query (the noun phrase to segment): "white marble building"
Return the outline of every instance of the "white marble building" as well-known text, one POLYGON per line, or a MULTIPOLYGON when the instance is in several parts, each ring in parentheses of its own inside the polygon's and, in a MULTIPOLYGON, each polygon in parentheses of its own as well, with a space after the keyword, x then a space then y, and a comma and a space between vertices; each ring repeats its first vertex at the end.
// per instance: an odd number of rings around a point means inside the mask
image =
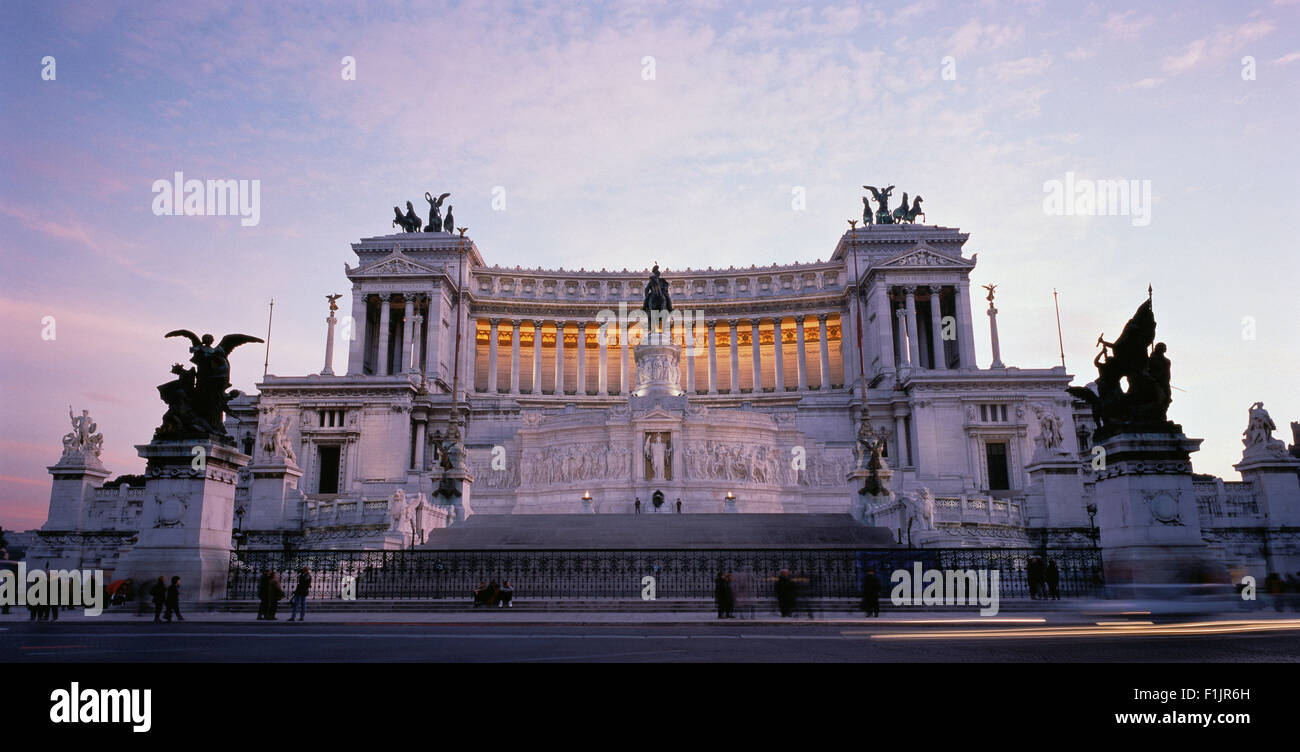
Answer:
MULTIPOLYGON (((967 235, 953 228, 918 225, 878 225, 844 234, 826 261, 747 268, 664 270, 678 318, 669 324, 669 344, 645 341, 646 326, 610 318, 641 307, 648 271, 545 270, 489 266, 472 240, 438 232, 378 236, 352 244, 358 263, 345 266, 352 301, 327 323, 349 343, 346 366, 335 369, 331 336, 320 374, 266 377, 255 394, 232 401, 226 427, 254 461, 242 470, 235 490, 236 528, 247 533, 250 547, 277 547, 288 534, 304 548, 393 548, 409 546, 468 514, 597 513, 674 513, 726 512, 851 513, 864 522, 888 528, 898 541, 925 546, 1093 546, 1090 414, 1064 391, 1072 378, 1063 367, 1021 368, 1001 363, 993 304, 972 298, 967 235), (872 423, 887 439, 892 495, 874 500, 859 494, 854 449, 864 392, 872 423), (436 494, 444 472, 438 453, 455 404, 457 431, 464 438, 463 495, 455 505, 436 494), (976 363, 973 317, 980 309, 989 317, 995 363, 976 363)), ((1253 567, 1280 557, 1285 572, 1300 569, 1300 543, 1281 519, 1300 515, 1296 460, 1284 451, 1243 463, 1240 483, 1198 476, 1197 495, 1205 535, 1230 564, 1253 567)), ((108 471, 88 476, 55 466, 49 538, 127 530, 139 504, 130 487, 99 489, 108 471)))

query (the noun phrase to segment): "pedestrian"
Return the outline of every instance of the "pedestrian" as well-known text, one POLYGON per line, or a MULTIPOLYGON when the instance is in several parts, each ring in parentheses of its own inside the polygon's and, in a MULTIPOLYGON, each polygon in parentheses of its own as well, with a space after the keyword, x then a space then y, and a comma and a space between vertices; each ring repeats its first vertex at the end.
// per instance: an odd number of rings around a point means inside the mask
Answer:
POLYGON ((291 601, 291 615, 289 621, 293 622, 298 615, 298 621, 305 621, 305 602, 310 591, 311 583, 310 571, 308 566, 303 566, 298 577, 296 586, 291 601))
POLYGON ((779 613, 783 618, 792 616, 795 600, 795 586, 788 569, 782 569, 775 584, 775 589, 779 613))
POLYGON ((485 604, 488 593, 488 584, 486 580, 481 580, 479 586, 473 590, 473 604, 475 607, 483 605, 485 604))
POLYGON ((267 597, 269 583, 271 575, 269 568, 264 571, 259 579, 256 593, 259 602, 259 606, 257 616, 257 620, 265 620, 268 606, 267 597))
POLYGON ((266 596, 267 600, 266 616, 266 620, 277 620, 276 614, 278 607, 278 601, 282 599, 285 594, 279 579, 278 575, 275 571, 271 571, 267 586, 266 596))
POLYGON ((1041 585, 1042 571, 1042 561, 1036 557, 1029 560, 1027 568, 1027 575, 1029 591, 1032 599, 1038 599, 1041 585))
POLYGON ((676 498, 676 513, 681 515, 682 511, 682 503, 680 498, 676 498))
POLYGON ((498 607, 512 607, 513 589, 509 580, 505 580, 499 591, 498 607))
POLYGON ((641 503, 639 497, 636 496, 634 506, 636 515, 641 513, 641 503))
POLYGON ((1289 594, 1287 598, 1291 610, 1300 612, 1300 577, 1296 577, 1300 572, 1293 574, 1288 574, 1286 578, 1285 589, 1289 594))
POLYGON ((1049 559, 1047 566, 1045 578, 1051 600, 1060 600, 1059 589, 1060 576, 1058 566, 1053 559, 1049 559))
POLYGON ((863 581, 862 598, 861 606, 867 617, 879 617, 879 600, 881 584, 874 568, 868 568, 863 581))
POLYGON ((184 620, 180 610, 180 582, 181 578, 178 576, 173 576, 171 580, 171 585, 166 590, 165 600, 166 610, 164 616, 165 621, 171 622, 173 613, 178 621, 184 620))
POLYGON ((729 610, 729 603, 731 596, 731 590, 729 581, 725 572, 720 571, 715 579, 715 600, 717 608, 717 618, 727 618, 729 610))
POLYGON ((1274 607, 1275 611, 1280 613, 1283 609, 1283 579, 1275 572, 1269 572, 1265 580, 1265 590, 1269 595, 1274 607))
POLYGON ((161 615, 166 601, 167 587, 163 576, 159 576, 157 580, 152 586, 149 592, 154 608, 154 622, 162 623, 161 615))
POLYGON ((500 587, 499 583, 494 579, 488 584, 485 600, 485 605, 489 606, 496 605, 499 593, 500 587))

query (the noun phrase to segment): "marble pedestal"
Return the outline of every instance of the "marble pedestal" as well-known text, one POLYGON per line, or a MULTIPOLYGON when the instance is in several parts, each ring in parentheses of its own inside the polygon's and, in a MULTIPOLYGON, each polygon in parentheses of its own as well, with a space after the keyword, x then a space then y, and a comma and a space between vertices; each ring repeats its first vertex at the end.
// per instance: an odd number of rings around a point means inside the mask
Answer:
POLYGON ((434 492, 430 499, 435 504, 445 507, 448 511, 447 526, 463 522, 473 514, 471 503, 471 494, 474 477, 466 468, 451 468, 443 471, 442 476, 434 486, 434 492), (452 489, 459 493, 448 493, 452 489))
POLYGON ((230 559, 235 487, 239 469, 248 464, 251 458, 232 447, 209 440, 184 440, 180 441, 159 441, 137 446, 138 454, 147 461, 145 494, 138 542, 120 561, 114 577, 130 577, 143 586, 163 575, 170 586, 171 576, 180 576, 182 602, 200 602, 225 598, 230 559))
POLYGON ((248 470, 251 480, 249 491, 249 507, 243 519, 245 529, 254 530, 299 529, 303 518, 303 497, 297 486, 304 471, 282 458, 261 460, 249 466, 248 470))
POLYGON ((1070 455, 1038 449, 1025 467, 1029 480, 1024 509, 1026 525, 1037 528, 1057 528, 1068 527, 1087 528, 1089 520, 1082 502, 1083 490, 1080 462, 1070 455))
POLYGON ((1123 594, 1127 585, 1178 585, 1227 582, 1223 562, 1217 561, 1202 536, 1193 483, 1190 453, 1198 450, 1201 439, 1190 439, 1180 433, 1135 433, 1114 435, 1098 443, 1105 451, 1103 468, 1099 470, 1094 490, 1106 584, 1111 591, 1123 594))
POLYGON ((102 486, 111 473, 100 462, 94 454, 76 454, 63 457, 58 464, 46 468, 53 477, 48 518, 41 530, 48 531, 75 531, 82 530, 86 511, 93 498, 94 491, 102 486))

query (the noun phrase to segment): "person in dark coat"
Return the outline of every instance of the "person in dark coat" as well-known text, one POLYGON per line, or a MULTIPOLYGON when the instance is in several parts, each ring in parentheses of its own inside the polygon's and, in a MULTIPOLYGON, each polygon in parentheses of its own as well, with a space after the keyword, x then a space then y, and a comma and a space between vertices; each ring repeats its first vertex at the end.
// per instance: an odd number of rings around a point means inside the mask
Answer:
POLYGON ((496 605, 499 596, 500 586, 498 582, 494 579, 489 583, 485 597, 485 605, 489 606, 496 605))
POLYGON ((259 606, 257 616, 257 620, 265 620, 266 616, 268 603, 267 600, 268 584, 270 580, 271 573, 269 569, 264 571, 259 580, 257 588, 257 597, 259 602, 259 606))
POLYGON ((775 590, 779 612, 782 617, 791 617, 795 602, 795 586, 788 569, 782 569, 775 584, 775 590))
POLYGON ((718 618, 730 618, 732 609, 732 594, 730 580, 726 572, 719 572, 715 580, 715 599, 717 607, 718 618))
POLYGON ((303 566, 297 579, 296 586, 291 599, 291 615, 289 621, 294 621, 297 615, 299 621, 305 621, 305 602, 311 589, 311 578, 310 571, 307 566, 303 566))
POLYGON ((1059 591, 1060 574, 1057 565, 1053 559, 1049 559, 1046 570, 1045 578, 1051 600, 1060 600, 1059 591))
POLYGON ((164 621, 171 622, 173 613, 178 621, 184 620, 180 610, 180 576, 173 576, 171 580, 171 585, 166 589, 165 600, 166 609, 164 616, 164 621))
POLYGON ((1028 586, 1030 591, 1031 599, 1038 599, 1039 597, 1043 573, 1041 560, 1035 557, 1030 559, 1027 566, 1027 574, 1028 586))
POLYGON ((276 614, 278 607, 278 602, 283 598, 285 594, 278 577, 278 573, 271 571, 269 579, 267 583, 266 596, 266 620, 277 620, 276 614))
POLYGON ((488 592, 488 583, 485 580, 480 582, 479 586, 473 590, 473 605, 477 607, 485 604, 488 592))
POLYGON ((505 580, 500 589, 497 603, 498 607, 512 607, 513 589, 509 580, 505 580))
POLYGON ((879 600, 881 584, 874 568, 869 568, 866 573, 863 582, 862 601, 861 606, 867 617, 879 617, 879 600))
POLYGON ((162 622, 161 616, 166 602, 166 598, 168 589, 163 576, 159 576, 157 580, 152 586, 149 592, 151 597, 154 608, 154 622, 162 622))

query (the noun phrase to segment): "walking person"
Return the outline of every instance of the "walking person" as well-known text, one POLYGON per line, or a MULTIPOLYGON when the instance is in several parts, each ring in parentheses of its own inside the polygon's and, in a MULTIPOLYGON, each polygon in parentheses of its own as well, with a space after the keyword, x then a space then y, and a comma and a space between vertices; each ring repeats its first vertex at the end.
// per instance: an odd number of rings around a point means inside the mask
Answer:
POLYGON ((641 503, 639 497, 636 497, 634 506, 636 515, 641 513, 641 503))
POLYGON ((1060 600, 1059 589, 1060 576, 1058 566, 1053 559, 1049 558, 1045 578, 1051 600, 1060 600))
POLYGON ((173 576, 171 580, 171 585, 165 590, 165 602, 166 608, 164 616, 165 621, 171 622, 173 613, 178 621, 184 620, 180 610, 180 582, 181 578, 178 576, 173 576))
POLYGON ((277 620, 276 614, 279 600, 283 599, 285 594, 280 582, 278 575, 275 571, 271 571, 267 584, 266 597, 267 601, 266 610, 266 620, 277 620))
POLYGON ((715 600, 717 608, 718 619, 727 618, 730 610, 731 590, 730 583, 725 572, 720 571, 715 579, 715 600))
POLYGON ((775 584, 775 590, 779 612, 782 617, 791 617, 795 603, 795 586, 788 569, 782 569, 775 584))
POLYGON ((867 617, 879 617, 879 600, 881 584, 874 568, 868 568, 863 581, 862 601, 861 606, 867 617))
POLYGON ((166 601, 167 589, 164 576, 159 576, 157 580, 152 586, 149 592, 154 608, 154 622, 161 623, 161 617, 166 601))
POLYGON ((305 621, 305 602, 311 589, 311 577, 309 567, 303 566, 297 579, 297 583, 291 601, 291 615, 288 621, 293 622, 296 615, 299 621, 305 621))
POLYGON ((271 576, 271 570, 266 568, 259 579, 257 590, 257 597, 259 602, 259 606, 257 616, 257 620, 265 620, 267 612, 268 604, 267 598, 268 586, 271 576))

